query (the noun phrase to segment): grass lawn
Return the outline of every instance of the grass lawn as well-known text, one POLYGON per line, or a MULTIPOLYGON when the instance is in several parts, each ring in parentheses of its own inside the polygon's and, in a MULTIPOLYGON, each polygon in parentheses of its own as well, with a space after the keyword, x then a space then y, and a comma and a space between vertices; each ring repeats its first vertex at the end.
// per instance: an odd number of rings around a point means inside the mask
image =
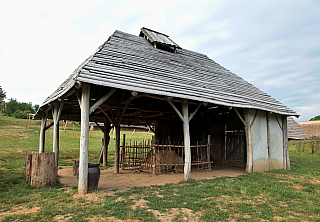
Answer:
MULTIPOLYGON (((40 121, 31 121, 30 129, 26 129, 26 121, 12 118, 0 117, 0 221, 51 221, 55 220, 82 221, 217 221, 262 221, 320 221, 320 155, 313 155, 294 151, 294 147, 290 146, 291 170, 276 170, 263 173, 246 174, 235 178, 220 178, 208 180, 193 180, 176 184, 168 184, 164 186, 157 186, 134 188, 124 192, 115 192, 111 194, 99 195, 91 193, 84 197, 78 196, 76 187, 67 187, 58 183, 53 187, 35 188, 24 183, 24 155, 38 152, 40 121)), ((78 159, 80 129, 77 123, 73 136, 71 123, 66 132, 60 128, 60 154, 59 165, 72 165, 72 161, 78 159)), ((101 148, 102 133, 98 131, 93 131, 89 143, 89 162, 96 162, 101 148)), ((52 128, 46 132, 46 144, 45 151, 52 151, 52 128)), ((146 132, 135 132, 133 136, 134 140, 144 140, 146 132)), ((111 140, 109 150, 111 163, 113 160, 114 140, 111 140)), ((127 138, 131 136, 131 132, 126 132, 127 138)))

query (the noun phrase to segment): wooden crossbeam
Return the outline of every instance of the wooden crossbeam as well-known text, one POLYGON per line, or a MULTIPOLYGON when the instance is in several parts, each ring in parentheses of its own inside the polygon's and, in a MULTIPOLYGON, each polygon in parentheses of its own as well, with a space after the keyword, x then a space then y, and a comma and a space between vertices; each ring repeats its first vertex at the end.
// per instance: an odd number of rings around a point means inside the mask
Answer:
POLYGON ((92 106, 90 109, 89 115, 90 114, 103 103, 109 98, 113 95, 112 94, 116 91, 116 88, 113 88, 101 98, 93 105, 92 106))

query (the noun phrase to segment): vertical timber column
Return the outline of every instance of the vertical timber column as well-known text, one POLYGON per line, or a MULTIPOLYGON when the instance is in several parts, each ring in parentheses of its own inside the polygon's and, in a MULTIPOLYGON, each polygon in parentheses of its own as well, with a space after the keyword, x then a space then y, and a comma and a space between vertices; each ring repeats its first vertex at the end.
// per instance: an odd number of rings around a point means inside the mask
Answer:
POLYGON ((290 169, 290 161, 288 145, 288 135, 287 122, 287 118, 286 116, 282 116, 282 121, 283 137, 283 153, 284 163, 284 169, 290 169))
POLYGON ((104 142, 103 146, 104 144, 103 153, 103 166, 107 166, 108 162, 108 146, 110 138, 109 136, 110 130, 110 124, 107 118, 105 118, 104 125, 104 142))
POLYGON ((269 170, 273 169, 272 168, 271 163, 271 155, 270 140, 270 124, 269 115, 267 111, 266 112, 266 118, 267 134, 267 142, 268 158, 269 170))
POLYGON ((79 169, 79 173, 78 192, 81 194, 86 194, 88 189, 88 155, 89 133, 89 112, 90 90, 90 84, 84 83, 82 85, 81 112, 81 126, 80 147, 79 169))
POLYGON ((253 173, 253 155, 252 146, 251 131, 250 116, 249 111, 248 109, 244 109, 244 115, 246 124, 245 129, 246 138, 247 154, 247 160, 246 171, 249 173, 253 173))
POLYGON ((120 109, 118 106, 116 113, 117 111, 116 115, 117 119, 116 132, 115 151, 115 173, 119 173, 119 161, 120 145, 120 115, 121 115, 120 113, 120 109))
POLYGON ((191 159, 190 140, 189 122, 188 105, 188 101, 184 99, 182 102, 182 107, 183 123, 184 141, 185 158, 184 173, 184 179, 185 181, 190 179, 191 165, 191 159))
POLYGON ((42 113, 41 126, 40 132, 39 145, 39 153, 44 153, 45 145, 45 135, 46 119, 46 113, 42 113))
POLYGON ((58 115, 59 109, 59 103, 57 100, 54 105, 53 114, 54 127, 53 132, 53 152, 55 153, 55 157, 56 169, 58 169, 58 165, 59 151, 59 119, 58 115))

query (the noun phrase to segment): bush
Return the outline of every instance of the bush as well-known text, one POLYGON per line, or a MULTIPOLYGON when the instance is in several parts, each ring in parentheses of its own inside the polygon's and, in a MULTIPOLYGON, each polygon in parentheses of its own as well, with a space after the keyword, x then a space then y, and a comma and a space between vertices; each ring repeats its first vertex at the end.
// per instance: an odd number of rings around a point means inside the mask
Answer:
POLYGON ((16 118, 22 119, 26 119, 27 118, 27 114, 32 112, 28 111, 24 111, 18 110, 12 115, 16 118))

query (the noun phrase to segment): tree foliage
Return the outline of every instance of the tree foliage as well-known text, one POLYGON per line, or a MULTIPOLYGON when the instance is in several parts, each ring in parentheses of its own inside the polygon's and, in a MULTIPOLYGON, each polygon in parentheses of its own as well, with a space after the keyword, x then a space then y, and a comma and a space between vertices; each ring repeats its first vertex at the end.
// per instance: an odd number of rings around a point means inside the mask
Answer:
POLYGON ((4 114, 8 116, 13 116, 17 118, 26 118, 28 113, 35 113, 39 107, 39 105, 34 105, 34 107, 30 101, 29 103, 23 102, 18 102, 16 99, 10 98, 8 102, 5 102, 4 114))
POLYGON ((314 117, 309 120, 309 121, 313 121, 320 120, 320 115, 318 115, 314 117))
POLYGON ((2 88, 0 85, 0 105, 6 97, 6 93, 2 88))

